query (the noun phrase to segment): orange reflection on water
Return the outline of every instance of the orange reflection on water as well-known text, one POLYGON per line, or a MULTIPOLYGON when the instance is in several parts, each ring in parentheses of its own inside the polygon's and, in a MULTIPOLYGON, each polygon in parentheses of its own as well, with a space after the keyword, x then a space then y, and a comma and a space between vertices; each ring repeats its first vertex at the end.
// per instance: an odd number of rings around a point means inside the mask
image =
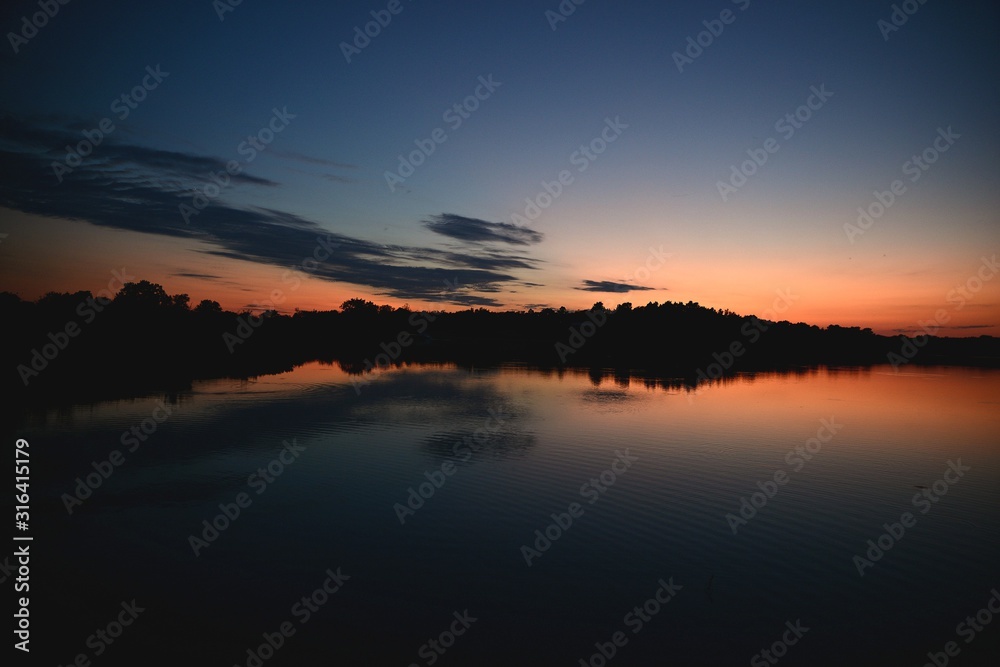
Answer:
MULTIPOLYGON (((659 381, 633 377, 626 383, 610 375, 597 378, 580 373, 571 376, 581 390, 625 391, 636 396, 657 396, 658 400, 644 400, 641 409, 645 420, 660 420, 673 429, 694 432, 704 423, 724 421, 735 426, 734 437, 741 430, 763 431, 793 437, 814 431, 819 418, 833 418, 844 425, 845 440, 859 447, 904 446, 929 450, 976 449, 996 455, 1000 452, 1000 370, 947 367, 911 368, 895 372, 890 365, 867 368, 816 369, 739 375, 702 385, 693 391, 678 381, 659 381), (903 434, 921 433, 919 444, 903 434)), ((578 418, 588 420, 586 410, 578 418)))

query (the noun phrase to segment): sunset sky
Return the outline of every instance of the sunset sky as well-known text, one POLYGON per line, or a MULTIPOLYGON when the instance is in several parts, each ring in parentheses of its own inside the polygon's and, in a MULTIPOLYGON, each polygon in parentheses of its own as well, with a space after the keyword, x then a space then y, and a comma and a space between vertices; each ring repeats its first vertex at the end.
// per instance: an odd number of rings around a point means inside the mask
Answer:
POLYGON ((945 311, 944 335, 1000 335, 1000 131, 1000 62, 995 34, 1000 12, 995 1, 902 3, 913 14, 896 13, 889 2, 804 3, 787 1, 641 2, 522 0, 495 2, 404 0, 362 2, 179 0, 171 3, 69 2, 48 18, 34 1, 17 0, 3 8, 0 66, 0 288, 32 300, 49 291, 115 289, 113 270, 234 309, 277 305, 278 310, 334 308, 351 296, 415 308, 526 308, 679 301, 767 316, 782 292, 796 297, 775 319, 870 327, 881 333, 910 332, 945 311), (856 228, 859 206, 873 213, 871 224, 856 228))

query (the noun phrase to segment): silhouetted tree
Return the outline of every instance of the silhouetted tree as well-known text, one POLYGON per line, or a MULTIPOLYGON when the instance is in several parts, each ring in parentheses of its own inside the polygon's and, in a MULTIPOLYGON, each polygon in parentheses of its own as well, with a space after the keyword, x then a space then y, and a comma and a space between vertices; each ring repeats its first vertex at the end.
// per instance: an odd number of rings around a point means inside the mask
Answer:
MULTIPOLYGON (((568 364, 596 369, 642 369, 676 378, 692 378, 795 366, 887 363, 887 355, 909 344, 910 338, 877 336, 868 328, 765 322, 724 309, 705 308, 694 302, 650 302, 642 307, 623 302, 581 344, 565 345, 593 313, 546 307, 540 310, 494 312, 480 306, 456 312, 415 312, 354 297, 341 303, 341 311, 296 311, 291 317, 270 309, 257 315, 224 311, 218 302, 203 299, 192 311, 188 294, 168 295, 162 286, 145 280, 125 284, 110 304, 85 292, 49 293, 32 303, 8 292, 0 292, 0 311, 15 325, 5 332, 9 340, 0 349, 3 364, 18 371, 6 375, 12 397, 104 387, 109 392, 128 393, 129 388, 188 382, 198 377, 245 376, 284 371, 311 360, 337 361, 351 372, 368 372, 372 360, 406 332, 415 343, 400 349, 392 364, 424 361, 487 364, 517 361, 547 368, 568 364), (40 357, 37 349, 74 335, 56 359, 40 357), (722 368, 718 357, 737 343, 742 345, 738 359, 722 368), (57 334, 72 323, 84 334, 57 334), (558 342, 564 342, 564 356, 556 354, 558 342)), ((958 339, 928 337, 914 362, 1000 366, 1000 339, 989 337, 958 339)), ((590 310, 608 312, 600 300, 590 310)))
POLYGON ((129 282, 124 284, 115 297, 114 303, 127 307, 166 308, 172 305, 173 301, 161 285, 145 280, 137 282, 129 282))
POLYGON ((203 300, 195 307, 194 312, 200 315, 222 313, 222 307, 217 301, 205 299, 203 300))
POLYGON ((373 314, 378 312, 378 306, 370 301, 359 298, 353 298, 345 301, 341 304, 341 309, 344 314, 373 314))

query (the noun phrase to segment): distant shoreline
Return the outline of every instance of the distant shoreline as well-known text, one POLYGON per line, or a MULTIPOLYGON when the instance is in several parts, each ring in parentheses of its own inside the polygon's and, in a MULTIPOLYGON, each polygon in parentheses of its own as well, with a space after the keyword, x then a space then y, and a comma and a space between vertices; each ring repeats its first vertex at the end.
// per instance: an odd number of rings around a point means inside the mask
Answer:
POLYGON ((1000 339, 994 337, 958 338, 882 336, 867 329, 772 321, 675 301, 607 310, 599 303, 585 311, 495 312, 481 309, 452 312, 409 311, 352 298, 338 310, 297 312, 293 315, 229 313, 210 300, 191 307, 186 295, 167 295, 161 286, 145 281, 127 284, 110 300, 87 293, 51 294, 33 303, 8 293, 0 294, 0 305, 15 324, 3 352, 8 392, 16 404, 48 404, 189 388, 193 381, 217 378, 249 378, 284 372, 311 361, 338 363, 345 371, 362 376, 374 369, 413 363, 450 363, 493 367, 506 363, 522 363, 538 369, 576 368, 680 379, 679 385, 691 386, 740 373, 838 366, 868 367, 876 364, 1000 368, 1000 339))

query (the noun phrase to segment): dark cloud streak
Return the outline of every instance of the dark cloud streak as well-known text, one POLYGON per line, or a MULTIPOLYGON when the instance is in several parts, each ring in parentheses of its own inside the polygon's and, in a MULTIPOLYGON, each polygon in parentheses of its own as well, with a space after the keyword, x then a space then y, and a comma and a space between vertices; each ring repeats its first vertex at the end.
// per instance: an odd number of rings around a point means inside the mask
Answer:
MULTIPOLYGON (((82 165, 65 174, 58 184, 50 165, 67 143, 79 143, 80 137, 64 130, 42 127, 8 116, 0 118, 0 206, 32 214, 88 221, 95 225, 202 241, 216 247, 208 252, 212 255, 290 268, 324 279, 375 288, 380 294, 401 299, 418 299, 465 305, 498 306, 502 301, 483 294, 499 294, 505 284, 520 281, 508 271, 538 268, 536 259, 490 250, 475 254, 427 247, 390 246, 330 232, 317 223, 286 211, 263 208, 239 208, 218 197, 187 224, 179 212, 180 204, 191 204, 191 188, 205 186, 208 172, 225 170, 225 161, 215 158, 104 141, 82 165), (333 248, 325 261, 306 263, 320 247, 333 248)), ((542 235, 508 225, 480 222, 480 237, 494 225, 492 235, 503 242, 523 245, 540 241, 542 235)), ((274 187, 278 183, 243 173, 233 179, 245 185, 274 187)), ((449 230, 456 230, 454 216, 438 216, 449 230)))
POLYGON ((517 245, 530 245, 539 243, 544 239, 543 235, 539 232, 509 223, 497 222, 490 222, 479 219, 465 217, 449 213, 442 213, 422 222, 429 231, 468 243, 481 243, 496 242, 517 245))
POLYGON ((575 288, 578 290, 594 292, 615 293, 625 293, 633 291, 650 291, 656 289, 651 287, 627 284, 610 281, 603 281, 583 280, 584 286, 575 288))

